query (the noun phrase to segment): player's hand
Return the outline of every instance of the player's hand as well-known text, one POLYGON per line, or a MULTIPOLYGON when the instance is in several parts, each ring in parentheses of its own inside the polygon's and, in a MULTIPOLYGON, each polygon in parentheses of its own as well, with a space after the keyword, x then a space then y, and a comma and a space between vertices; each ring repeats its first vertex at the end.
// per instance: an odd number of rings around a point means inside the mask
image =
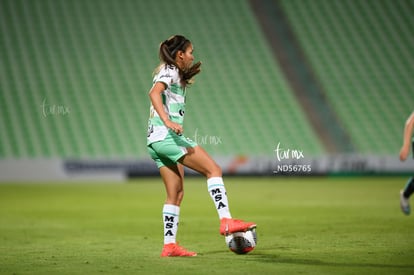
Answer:
POLYGON ((401 161, 405 161, 407 158, 409 154, 410 147, 408 146, 403 146, 400 151, 400 153, 399 157, 401 161))
POLYGON ((177 123, 170 121, 172 120, 167 120, 165 123, 166 127, 170 129, 176 133, 176 134, 181 135, 183 133, 183 129, 181 125, 177 123))

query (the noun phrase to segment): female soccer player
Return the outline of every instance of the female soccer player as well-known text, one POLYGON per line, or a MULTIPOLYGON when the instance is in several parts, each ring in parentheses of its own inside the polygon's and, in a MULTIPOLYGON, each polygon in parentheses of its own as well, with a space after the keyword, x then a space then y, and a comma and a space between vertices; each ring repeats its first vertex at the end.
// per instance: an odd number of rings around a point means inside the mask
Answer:
MULTIPOLYGON (((404 132, 403 137, 403 144, 400 150, 400 160, 405 161, 409 155, 412 135, 414 126, 414 111, 408 118, 405 124, 404 132)), ((400 207, 404 214, 409 215, 410 213, 410 208, 409 199, 413 192, 414 194, 414 177, 410 177, 406 184, 404 189, 400 191, 400 207)))
POLYGON ((220 234, 225 235, 254 228, 256 224, 240 220, 232 219, 225 187, 223 182, 221 169, 205 150, 194 142, 183 135, 183 122, 185 111, 185 100, 188 86, 192 83, 193 77, 200 72, 201 62, 194 63, 193 44, 186 37, 179 35, 175 35, 161 43, 159 49, 159 56, 162 63, 156 68, 152 87, 149 93, 151 104, 147 140, 148 152, 157 165, 166 189, 167 197, 163 208, 164 246, 160 257, 183 256, 197 256, 195 252, 188 251, 176 243, 176 238, 179 222, 180 206, 184 193, 183 185, 184 179, 184 166, 199 172, 207 178, 207 187, 218 213, 220 220, 220 234))

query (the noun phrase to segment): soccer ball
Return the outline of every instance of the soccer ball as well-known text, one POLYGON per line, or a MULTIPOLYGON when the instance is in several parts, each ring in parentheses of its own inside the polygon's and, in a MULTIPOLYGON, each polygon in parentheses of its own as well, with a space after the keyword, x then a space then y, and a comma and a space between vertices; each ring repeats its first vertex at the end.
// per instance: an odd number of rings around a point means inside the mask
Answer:
POLYGON ((257 243, 257 236, 255 228, 252 229, 245 232, 236 232, 232 234, 225 236, 225 241, 230 250, 237 254, 245 254, 253 250, 255 247, 257 243))

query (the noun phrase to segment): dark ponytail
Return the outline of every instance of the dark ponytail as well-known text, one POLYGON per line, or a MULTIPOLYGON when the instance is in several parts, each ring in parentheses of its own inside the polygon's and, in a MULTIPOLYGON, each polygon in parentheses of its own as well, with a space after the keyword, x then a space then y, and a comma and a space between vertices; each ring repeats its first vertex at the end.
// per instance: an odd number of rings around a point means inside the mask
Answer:
POLYGON ((181 35, 175 35, 166 40, 160 44, 159 53, 159 57, 161 61, 167 65, 172 65, 176 66, 179 70, 181 79, 187 84, 193 84, 193 77, 198 74, 201 70, 201 62, 198 62, 192 65, 190 68, 183 70, 178 67, 175 61, 176 55, 178 51, 185 51, 190 44, 190 40, 181 35))

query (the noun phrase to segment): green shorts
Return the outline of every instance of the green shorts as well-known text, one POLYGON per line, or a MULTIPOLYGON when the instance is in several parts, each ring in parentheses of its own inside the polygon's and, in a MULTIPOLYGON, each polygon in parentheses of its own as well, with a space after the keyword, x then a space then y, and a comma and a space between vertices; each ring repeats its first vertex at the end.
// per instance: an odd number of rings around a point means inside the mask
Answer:
POLYGON ((178 135, 170 130, 169 132, 164 140, 155 142, 147 146, 148 151, 151 157, 156 163, 158 168, 160 168, 163 166, 172 166, 177 164, 178 160, 182 157, 187 154, 187 148, 192 148, 198 145, 197 143, 188 138, 187 138, 182 135, 178 135))

